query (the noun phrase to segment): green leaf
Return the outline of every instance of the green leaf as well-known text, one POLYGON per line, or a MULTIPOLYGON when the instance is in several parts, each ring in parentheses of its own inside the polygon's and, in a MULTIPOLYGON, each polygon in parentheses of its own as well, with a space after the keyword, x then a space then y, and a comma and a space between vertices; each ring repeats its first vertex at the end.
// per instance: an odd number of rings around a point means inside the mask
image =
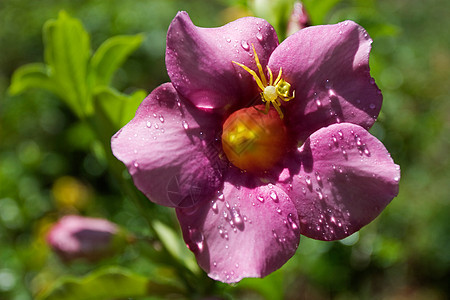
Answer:
POLYGON ((123 94, 110 87, 102 86, 104 87, 97 88, 94 92, 94 100, 97 108, 102 109, 102 110, 113 126, 116 131, 128 123, 134 116, 138 107, 145 97, 147 92, 139 90, 130 95, 123 94))
POLYGON ((117 267, 109 267, 94 272, 82 278, 70 277, 65 277, 61 278, 46 292, 37 296, 37 300, 103 300, 118 299, 134 297, 140 297, 150 295, 156 295, 161 296, 172 295, 176 293, 183 293, 178 287, 168 283, 159 283, 152 279, 133 273, 126 269, 117 267))
POLYGON ((60 96, 60 92, 57 86, 49 75, 48 68, 44 64, 38 63, 33 63, 22 66, 15 71, 12 77, 11 84, 9 88, 9 94, 15 95, 26 91, 33 88, 42 88, 54 93, 60 96))
POLYGON ((131 36, 115 36, 102 43, 93 56, 91 62, 92 70, 96 79, 96 85, 109 85, 114 72, 118 69, 131 53, 135 51, 139 47, 143 40, 143 35, 141 34, 131 36))
POLYGON ((315 25, 326 24, 327 22, 326 18, 327 16, 330 12, 338 3, 342 1, 343 0, 323 0, 319 1, 313 0, 303 0, 303 3, 310 17, 312 24, 315 25))
POLYGON ((89 35, 84 29, 80 21, 69 16, 65 11, 60 12, 57 20, 50 20, 45 23, 43 32, 45 48, 45 60, 49 67, 51 76, 58 85, 60 89, 64 91, 63 98, 67 103, 79 116, 88 115, 93 112, 93 108, 87 86, 87 73, 88 63, 90 56, 90 46, 89 35))
POLYGON ((159 239, 170 253, 176 259, 194 273, 198 274, 200 271, 192 252, 189 251, 187 247, 182 241, 178 234, 171 228, 160 221, 154 220, 152 223, 153 227, 157 234, 159 239))

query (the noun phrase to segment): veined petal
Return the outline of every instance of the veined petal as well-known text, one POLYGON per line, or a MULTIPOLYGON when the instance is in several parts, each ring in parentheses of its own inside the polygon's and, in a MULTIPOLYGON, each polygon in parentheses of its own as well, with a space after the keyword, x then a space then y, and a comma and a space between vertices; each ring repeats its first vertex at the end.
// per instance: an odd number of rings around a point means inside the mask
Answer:
POLYGON ((297 133, 298 138, 302 140, 318 129, 325 126, 335 123, 345 122, 357 124, 367 129, 372 126, 379 113, 382 102, 382 95, 370 74, 369 65, 369 55, 372 41, 365 30, 357 24, 351 21, 346 21, 334 25, 312 26, 299 31, 286 39, 272 54, 269 61, 269 67, 275 71, 282 67, 284 79, 290 83, 295 91, 295 99, 286 104, 286 123, 297 133))
MULTIPOLYGON (((177 209, 177 215, 180 222, 184 238, 188 246, 194 253, 200 266, 206 271, 211 278, 229 283, 240 281, 243 277, 263 277, 281 267, 296 251, 300 238, 297 211, 288 196, 278 186, 266 185, 257 186, 247 185, 238 186, 226 181, 222 192, 212 201, 201 203, 194 207, 190 208, 177 209)), ((238 172, 230 176, 232 180, 244 184, 251 176, 238 172)))
POLYGON ((167 70, 172 83, 179 92, 199 108, 215 110, 222 112, 235 107, 238 103, 241 107, 250 102, 259 95, 259 91, 250 74, 231 62, 235 61, 257 70, 252 48, 253 43, 262 65, 266 65, 270 54, 278 44, 278 38, 272 26, 263 19, 248 17, 242 18, 218 28, 201 28, 194 25, 186 12, 179 12, 170 25, 167 36, 166 61, 167 70))
POLYGON ((282 175, 287 193, 297 206, 300 222, 301 234, 318 240, 334 240, 344 238, 355 232, 375 219, 398 193, 398 186, 400 178, 400 167, 395 164, 383 144, 360 126, 348 123, 341 123, 328 126, 319 130, 310 136, 299 150, 297 157, 292 160, 290 165, 297 166, 301 164, 301 168, 286 169, 282 175))
POLYGON ((212 197, 222 183, 221 161, 219 157, 221 152, 220 135, 216 137, 221 128, 220 119, 215 115, 198 110, 185 100, 181 99, 171 83, 166 83, 155 89, 141 104, 136 113, 135 118, 113 136, 111 141, 113 154, 127 166, 137 188, 141 190, 151 201, 162 205, 174 207, 184 207, 191 206, 204 199, 212 197))

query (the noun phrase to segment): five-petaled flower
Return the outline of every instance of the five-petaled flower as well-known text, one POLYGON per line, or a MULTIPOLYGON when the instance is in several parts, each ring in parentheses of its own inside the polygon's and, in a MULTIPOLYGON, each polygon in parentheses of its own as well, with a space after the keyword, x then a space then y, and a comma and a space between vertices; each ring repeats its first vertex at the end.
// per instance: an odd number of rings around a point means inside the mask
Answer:
POLYGON ((262 19, 251 17, 242 18, 218 28, 200 28, 195 26, 185 12, 179 12, 171 24, 167 33, 166 65, 171 82, 159 86, 143 101, 134 119, 112 137, 112 149, 115 156, 125 163, 137 187, 153 202, 175 208, 186 243, 196 256, 199 264, 212 278, 226 282, 236 282, 245 277, 262 277, 281 267, 296 251, 301 234, 318 240, 333 240, 345 238, 372 221, 397 194, 400 171, 381 142, 366 131, 373 125, 381 108, 382 96, 370 75, 368 61, 372 41, 364 29, 351 21, 330 25, 308 27, 292 35, 280 44, 272 26, 262 19))

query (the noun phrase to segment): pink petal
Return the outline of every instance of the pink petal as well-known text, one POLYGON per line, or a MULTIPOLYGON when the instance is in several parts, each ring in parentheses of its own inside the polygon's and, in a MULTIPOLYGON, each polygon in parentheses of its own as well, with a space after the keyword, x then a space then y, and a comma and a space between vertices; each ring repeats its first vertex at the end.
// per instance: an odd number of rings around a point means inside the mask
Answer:
POLYGON ((292 169, 283 173, 285 189, 297 207, 300 221, 301 234, 320 240, 332 240, 341 239, 355 232, 375 219, 398 193, 398 187, 400 176, 400 167, 395 164, 383 144, 360 126, 348 123, 342 123, 323 128, 311 135, 300 149, 297 157, 291 161, 292 169), (301 164, 301 169, 294 168, 301 164))
POLYGON ((252 43, 255 48, 262 64, 266 65, 270 54, 278 44, 278 38, 272 26, 264 20, 251 17, 242 18, 218 28, 201 28, 194 25, 186 12, 179 12, 170 25, 167 36, 166 63, 169 76, 176 89, 196 106, 202 108, 223 111, 233 108, 237 105, 241 107, 250 102, 258 95, 259 91, 251 75, 231 61, 236 61, 253 69, 257 70, 253 54, 252 43))
MULTIPOLYGON (((270 185, 252 186, 251 184, 238 187, 226 181, 222 193, 218 194, 216 198, 211 201, 200 203, 195 207, 184 209, 177 209, 177 215, 181 225, 184 238, 188 246, 194 253, 200 266, 206 271, 211 278, 229 283, 240 281, 243 277, 263 277, 280 268, 295 252, 300 239, 297 212, 294 205, 286 194, 279 187, 270 185)), ((235 180, 243 184, 249 176, 238 174, 233 176, 235 180)))
POLYGON ((162 205, 174 207, 183 207, 190 206, 203 199, 212 197, 221 184, 221 163, 218 156, 221 150, 221 144, 217 137, 218 132, 221 128, 220 119, 215 115, 198 110, 185 100, 180 99, 172 84, 166 83, 155 89, 140 105, 133 120, 112 137, 112 148, 114 155, 126 165, 132 177, 137 188, 143 192, 151 201, 162 205))
POLYGON ((286 107, 286 119, 289 126, 295 131, 300 139, 304 139, 319 128, 335 123, 346 122, 357 124, 367 129, 372 126, 380 111, 383 96, 370 75, 369 66, 369 55, 372 41, 364 29, 352 21, 346 21, 335 25, 312 26, 299 31, 285 40, 272 54, 269 61, 269 67, 275 72, 282 68, 284 79, 292 85, 296 98, 290 101, 286 107))

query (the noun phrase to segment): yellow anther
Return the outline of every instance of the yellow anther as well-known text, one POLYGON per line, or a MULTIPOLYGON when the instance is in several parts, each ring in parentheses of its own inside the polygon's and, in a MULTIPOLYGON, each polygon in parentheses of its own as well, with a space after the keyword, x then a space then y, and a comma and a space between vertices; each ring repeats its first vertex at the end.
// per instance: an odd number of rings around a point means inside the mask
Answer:
POLYGON ((241 67, 246 71, 252 75, 261 91, 261 95, 262 101, 266 103, 264 113, 267 114, 270 108, 270 102, 272 104, 278 113, 281 119, 283 119, 284 115, 281 109, 281 103, 279 99, 283 100, 285 102, 292 100, 295 96, 295 91, 293 91, 291 96, 289 96, 291 85, 282 78, 282 68, 280 68, 277 78, 273 82, 273 74, 271 69, 267 65, 267 70, 269 74, 269 83, 267 80, 255 49, 254 45, 252 44, 255 60, 259 74, 259 78, 255 71, 240 63, 233 61, 231 62, 241 67))

